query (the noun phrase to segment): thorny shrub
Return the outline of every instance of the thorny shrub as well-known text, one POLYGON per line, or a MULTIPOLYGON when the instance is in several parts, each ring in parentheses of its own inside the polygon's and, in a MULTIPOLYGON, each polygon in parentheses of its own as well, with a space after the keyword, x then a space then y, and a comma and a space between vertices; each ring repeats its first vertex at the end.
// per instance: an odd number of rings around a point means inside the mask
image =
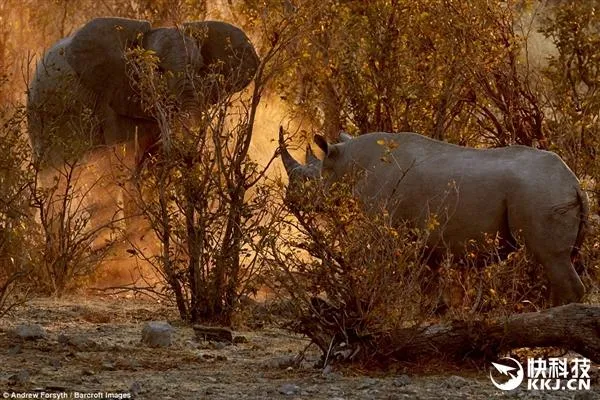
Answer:
POLYGON ((324 364, 334 359, 368 361, 372 358, 387 360, 383 355, 394 349, 380 348, 378 339, 394 331, 426 326, 446 321, 506 317, 515 312, 533 311, 548 307, 548 287, 542 268, 533 261, 523 247, 507 256, 500 256, 498 237, 489 237, 481 243, 470 242, 466 247, 464 256, 439 255, 428 247, 428 240, 440 224, 432 223, 421 229, 402 223, 395 223, 386 209, 367 208, 355 197, 352 182, 336 183, 325 191, 320 181, 290 183, 284 201, 289 212, 274 232, 266 262, 270 268, 272 290, 287 299, 289 320, 286 324, 290 329, 307 335, 322 351, 324 364))
POLYGON ((29 207, 29 186, 33 178, 32 172, 28 167, 28 163, 30 152, 28 143, 22 134, 24 119, 24 111, 22 107, 3 106, 0 110, 0 285, 0 317, 25 300, 30 292, 33 273, 37 258, 36 247, 38 239, 34 217, 29 207))

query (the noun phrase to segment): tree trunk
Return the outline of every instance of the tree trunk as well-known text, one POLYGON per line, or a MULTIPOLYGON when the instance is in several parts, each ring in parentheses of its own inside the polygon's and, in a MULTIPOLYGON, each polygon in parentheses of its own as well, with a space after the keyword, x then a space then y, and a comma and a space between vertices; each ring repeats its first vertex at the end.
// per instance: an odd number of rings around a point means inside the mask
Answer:
MULTIPOLYGON (((456 359, 494 357, 502 352, 522 347, 558 347, 577 352, 595 362, 600 362, 600 307, 581 304, 570 304, 537 312, 516 314, 504 319, 471 321, 457 321, 423 327, 400 329, 382 334, 375 334, 359 338, 346 332, 344 336, 351 338, 344 351, 337 354, 338 358, 374 358, 386 364, 395 361, 410 361, 435 358, 456 359)), ((323 324, 316 325, 318 319, 312 319, 313 327, 312 334, 303 329, 326 353, 331 344, 323 328, 328 328, 323 324)), ((331 315, 332 310, 328 309, 325 314, 331 315)), ((303 323, 303 328, 309 327, 303 323)))

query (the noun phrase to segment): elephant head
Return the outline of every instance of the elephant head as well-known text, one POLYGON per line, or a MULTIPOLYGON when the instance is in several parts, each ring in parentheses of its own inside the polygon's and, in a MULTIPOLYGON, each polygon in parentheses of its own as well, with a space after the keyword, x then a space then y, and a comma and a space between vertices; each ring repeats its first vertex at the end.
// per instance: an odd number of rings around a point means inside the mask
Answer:
POLYGON ((232 93, 243 89, 252 80, 259 63, 258 57, 247 36, 238 28, 225 22, 209 21, 185 23, 182 29, 176 27, 152 29, 148 22, 121 18, 98 18, 91 21, 73 35, 70 45, 65 48, 66 60, 78 76, 82 84, 100 97, 107 100, 111 108, 120 115, 142 118, 148 117, 130 83, 124 54, 127 50, 137 46, 150 50, 158 57, 158 68, 167 78, 168 88, 184 109, 218 102, 218 93, 232 93))
POLYGON ((143 100, 143 91, 136 83, 129 56, 130 50, 141 49, 157 57, 156 69, 152 72, 165 79, 167 94, 179 109, 191 115, 196 115, 207 107, 219 101, 223 96, 242 90, 253 78, 259 65, 259 60, 253 45, 241 29, 227 23, 214 21, 190 22, 180 27, 154 28, 146 21, 111 17, 93 19, 69 37, 62 39, 49 49, 38 65, 28 93, 29 134, 36 158, 43 162, 57 163, 80 153, 91 146, 119 144, 139 139, 136 158, 138 162, 156 146, 161 136, 159 124, 152 114, 151 108, 143 100), (81 146, 69 146, 83 138, 81 146), (89 119, 84 122, 80 116, 89 119))

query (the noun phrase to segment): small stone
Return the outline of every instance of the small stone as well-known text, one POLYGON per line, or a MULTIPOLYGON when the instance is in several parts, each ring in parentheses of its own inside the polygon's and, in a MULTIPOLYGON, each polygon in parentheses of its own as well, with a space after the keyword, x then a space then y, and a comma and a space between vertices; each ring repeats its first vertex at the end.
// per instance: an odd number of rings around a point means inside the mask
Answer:
POLYGON ((37 324, 19 324, 13 331, 14 335, 26 340, 35 340, 42 339, 46 337, 46 331, 41 325, 37 324))
POLYGON ((449 388, 460 388, 469 384, 468 380, 464 378, 459 376, 453 375, 448 378, 444 381, 444 385, 449 388))
POLYGON ((83 370, 82 371, 82 375, 87 376, 92 376, 96 373, 90 369, 85 369, 83 370))
POLYGON ((241 344, 248 343, 248 339, 244 336, 235 336, 233 339, 233 343, 237 344, 241 344))
POLYGON ((49 391, 59 392, 66 391, 68 387, 64 386, 55 384, 51 384, 46 386, 40 391, 51 392, 49 391))
POLYGON ((411 380, 409 376, 405 374, 403 374, 393 380, 393 385, 396 386, 400 387, 408 385, 411 383, 411 380))
POLYGON ((144 327, 142 331, 142 342, 151 347, 167 347, 171 345, 173 328, 168 322, 160 321, 149 321, 144 327))
POLYGON ((65 345, 69 344, 70 338, 66 334, 60 333, 58 336, 57 341, 58 339, 58 343, 65 345))
POLYGON ((207 378, 210 382, 215 383, 218 381, 217 378, 213 377, 207 377, 207 378))
POLYGON ((199 340, 219 342, 226 342, 233 343, 233 334, 231 330, 227 328, 198 325, 194 325, 193 328, 195 332, 196 336, 199 340))
POLYGON ((270 368, 275 368, 286 369, 289 367, 293 367, 297 364, 295 362, 296 358, 293 356, 280 356, 269 359, 264 362, 265 367, 270 368))
POLYGON ((10 355, 14 355, 22 353, 22 346, 19 344, 16 345, 11 347, 10 347, 7 352, 10 355))
POLYGON ((377 380, 367 378, 359 385, 358 389, 361 390, 370 388, 375 385, 377 384, 377 380))
POLYGON ((96 349, 98 345, 95 341, 85 336, 79 335, 73 336, 69 336, 62 334, 58 337, 58 342, 64 345, 69 345, 74 347, 80 351, 88 351, 96 349))
POLYGON ((320 386, 317 385, 313 385, 306 388, 305 387, 305 391, 309 394, 312 394, 320 392, 321 390, 320 386))
POLYGON ((216 350, 220 350, 224 349, 227 345, 227 343, 223 342, 215 342, 213 343, 212 344, 212 348, 216 350))
POLYGON ((102 364, 102 368, 103 370, 112 371, 116 370, 116 367, 114 363, 110 362, 105 362, 103 363, 102 364))
POLYGON ((8 382, 9 386, 12 386, 29 382, 30 378, 29 372, 26 370, 22 370, 17 373, 9 376, 8 378, 8 382))
POLYGON ((142 386, 140 382, 136 381, 135 381, 130 385, 129 392, 134 396, 136 396, 142 392, 142 386))
POLYGON ((299 393, 300 391, 300 387, 294 384, 292 384, 286 383, 279 388, 278 391, 280 394, 289 395, 294 395, 299 393))

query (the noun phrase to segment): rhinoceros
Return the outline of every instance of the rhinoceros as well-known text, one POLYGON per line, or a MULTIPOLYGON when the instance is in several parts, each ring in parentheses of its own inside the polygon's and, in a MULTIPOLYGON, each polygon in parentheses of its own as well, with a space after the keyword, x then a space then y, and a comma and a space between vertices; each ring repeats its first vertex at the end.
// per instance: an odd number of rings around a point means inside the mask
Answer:
POLYGON ((322 178, 326 186, 351 173, 359 172, 356 184, 356 193, 364 203, 386 207, 394 223, 408 223, 413 226, 423 228, 434 213, 445 219, 431 234, 427 245, 433 249, 448 250, 454 254, 464 253, 466 244, 497 235, 510 251, 516 248, 515 236, 519 234, 527 248, 542 265, 549 280, 553 304, 557 305, 581 301, 585 288, 571 263, 583 241, 588 213, 588 200, 576 176, 555 153, 518 145, 501 148, 485 149, 467 148, 432 139, 415 133, 369 133, 353 138, 341 134, 342 142, 335 144, 328 143, 322 136, 316 135, 315 141, 325 154, 322 162, 308 152, 306 165, 299 163, 292 157, 283 143, 283 135, 280 129, 280 145, 283 162, 291 183, 296 180, 322 178))

